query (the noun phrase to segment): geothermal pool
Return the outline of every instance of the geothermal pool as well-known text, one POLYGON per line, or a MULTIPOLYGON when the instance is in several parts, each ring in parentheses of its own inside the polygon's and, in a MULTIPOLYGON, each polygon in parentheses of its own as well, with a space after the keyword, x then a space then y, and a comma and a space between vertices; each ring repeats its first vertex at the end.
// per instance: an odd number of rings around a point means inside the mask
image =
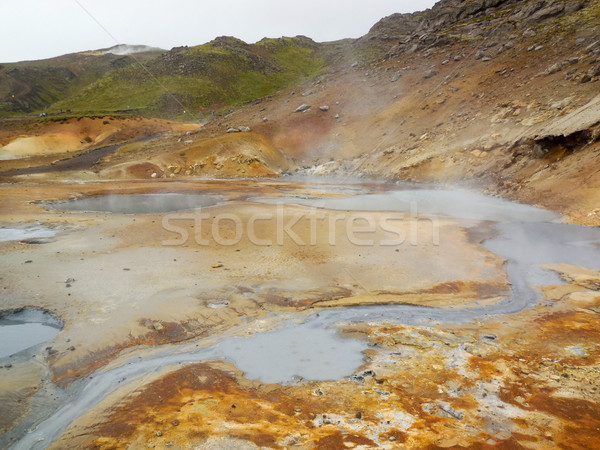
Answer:
POLYGON ((34 309, 25 309, 20 311, 10 312, 6 312, 0 315, 0 358, 8 357, 52 339, 59 333, 63 326, 59 319, 45 311, 34 309))
POLYGON ((217 195, 173 193, 153 193, 149 194, 121 194, 86 197, 64 202, 57 202, 49 204, 51 208, 71 211, 94 212, 108 212, 122 214, 151 214, 193 209, 214 206, 221 202, 222 198, 217 195))
MULTIPOLYGON (((264 330, 254 327, 251 319, 226 335, 213 336, 210 344, 195 348, 193 342, 168 345, 149 350, 146 358, 124 358, 107 370, 99 369, 93 376, 73 384, 68 391, 69 401, 47 412, 34 430, 20 436, 14 447, 19 449, 44 448, 56 439, 71 422, 82 415, 115 390, 114 386, 139 383, 144 374, 166 367, 176 367, 198 361, 222 360, 231 362, 243 372, 248 379, 269 383, 300 383, 304 380, 335 380, 351 376, 364 362, 365 342, 359 339, 344 337, 339 332, 340 325, 346 322, 368 322, 434 326, 446 322, 463 323, 488 316, 514 313, 535 305, 541 297, 539 286, 562 283, 556 274, 539 268, 541 264, 564 263, 600 270, 600 230, 560 223, 560 215, 546 210, 461 190, 387 186, 383 189, 366 186, 334 186, 308 185, 301 189, 280 182, 273 195, 250 195, 246 186, 240 189, 239 196, 212 194, 135 194, 89 197, 53 204, 51 208, 87 212, 107 212, 130 215, 208 208, 229 203, 246 207, 280 204, 302 208, 355 212, 385 211, 455 220, 459 223, 480 224, 495 231, 482 243, 488 250, 506 259, 505 269, 512 287, 511 294, 497 302, 483 306, 452 309, 399 304, 340 307, 323 309, 316 312, 286 313, 274 319, 277 325, 264 330)), ((211 310, 226 310, 233 307, 225 298, 206 303, 211 310)))

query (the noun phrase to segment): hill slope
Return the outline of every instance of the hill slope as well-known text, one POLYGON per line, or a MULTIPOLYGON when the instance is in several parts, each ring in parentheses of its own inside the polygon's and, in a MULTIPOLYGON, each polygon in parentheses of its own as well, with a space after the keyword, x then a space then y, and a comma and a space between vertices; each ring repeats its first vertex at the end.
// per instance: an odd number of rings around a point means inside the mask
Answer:
POLYGON ((118 46, 111 49, 70 54, 44 60, 4 64, 0 64, 0 115, 7 115, 45 110, 58 101, 76 93, 83 87, 97 80, 109 72, 129 66, 137 60, 143 61, 160 53, 159 49, 144 48, 138 47, 142 51, 136 52, 135 60, 125 51, 118 46))

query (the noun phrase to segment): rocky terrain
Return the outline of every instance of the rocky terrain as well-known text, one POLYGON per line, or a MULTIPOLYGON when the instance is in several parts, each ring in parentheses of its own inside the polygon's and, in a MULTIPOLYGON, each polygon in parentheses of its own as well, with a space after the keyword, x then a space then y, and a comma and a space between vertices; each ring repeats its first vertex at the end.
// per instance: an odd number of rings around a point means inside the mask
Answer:
MULTIPOLYGON (((0 67, 0 232, 44 231, 48 236, 1 240, 2 312, 38 307, 59 317, 65 327, 52 340, 12 357, 0 358, 0 447, 31 448, 410 448, 595 448, 600 438, 599 346, 600 274, 597 259, 600 218, 600 0, 442 0, 429 11, 385 17, 360 39, 317 44, 307 37, 265 39, 252 45, 227 36, 201 46, 163 50, 140 47, 110 49, 0 67), (346 378, 321 381, 296 377, 290 382, 263 382, 229 356, 227 345, 288 329, 294 323, 309 334, 321 326, 339 331, 336 350, 342 354, 345 341, 364 344, 362 365, 346 378), (395 191, 456 192, 462 193, 441 211, 401 211, 395 232, 422 238, 395 248, 331 242, 332 233, 347 234, 340 216, 368 211, 366 223, 383 223, 387 209, 376 206, 395 191), (165 193, 172 195, 202 195, 211 200, 203 229, 183 213, 174 229, 158 211, 126 214, 60 209, 67 201, 165 193), (282 223, 290 223, 302 244, 256 245, 256 239, 278 239, 282 223), (222 240, 237 238, 234 221, 258 227, 232 244, 199 244, 217 233, 222 240), (478 209, 481 194, 511 219, 463 212, 478 209), (175 229, 189 239, 170 245, 175 229), (544 208, 548 211, 509 204, 504 199, 544 208), (333 207, 309 209, 314 200, 333 207), (517 277, 532 277, 525 289, 517 277)), ((390 238, 379 228, 374 237, 390 238)))

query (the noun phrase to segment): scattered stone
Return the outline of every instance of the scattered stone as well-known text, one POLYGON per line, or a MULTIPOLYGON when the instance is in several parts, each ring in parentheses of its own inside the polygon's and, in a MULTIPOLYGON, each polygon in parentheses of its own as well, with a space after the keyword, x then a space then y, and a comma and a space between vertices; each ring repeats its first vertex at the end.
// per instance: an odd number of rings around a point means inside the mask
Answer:
POLYGON ((231 127, 226 130, 227 133, 236 133, 241 131, 237 128, 231 127))
POLYGON ((491 61, 491 58, 489 57, 484 57, 480 60, 483 62, 486 62, 491 61))
POLYGON ((193 142, 195 141, 191 140, 186 140, 182 142, 187 145, 194 143, 193 142))
POLYGON ((223 267, 223 264, 221 263, 215 263, 217 264, 213 264, 212 267, 213 268, 219 268, 223 267))
POLYGON ((151 178, 157 178, 157 176, 158 176, 156 172, 154 172, 151 174, 151 178))
POLYGON ((402 72, 400 71, 396 71, 398 72, 395 72, 391 79, 391 82, 396 82, 402 76, 402 72))
POLYGON ((592 78, 586 73, 580 79, 580 83, 585 83, 590 82, 592 78))
POLYGON ((28 264, 34 262, 31 260, 27 260, 23 263, 28 264))
POLYGON ((476 60, 480 60, 486 56, 484 52, 480 50, 476 52, 475 57, 476 60))
POLYGON ((312 90, 308 90, 310 91, 306 91, 300 95, 303 97, 309 96, 315 93, 314 92, 313 90, 312 90))
POLYGON ((311 106, 307 104, 303 104, 296 108, 295 112, 297 113, 306 111, 310 109, 311 107, 311 106))
POLYGON ((338 115, 337 113, 334 117, 335 119, 339 119, 340 117, 339 113, 338 115))
POLYGON ((543 49, 545 47, 542 45, 538 45, 534 47, 534 51, 539 51, 543 49))
POLYGON ((350 66, 353 68, 354 68, 358 67, 359 63, 356 61, 350 66))
POLYGON ((461 56, 458 55, 453 57, 454 61, 460 61, 462 59, 461 56))
POLYGON ((591 78, 595 77, 600 76, 600 65, 599 65, 589 69, 587 73, 591 78))
POLYGON ((163 436, 162 435, 162 433, 160 430, 156 432, 156 436, 159 437, 163 436))
POLYGON ((237 129, 241 132, 250 132, 251 130, 251 128, 246 126, 237 127, 239 128, 237 129))
POLYGON ((376 373, 372 370, 366 370, 359 374, 355 374, 351 376, 352 381, 357 382, 355 383, 360 383, 364 382, 365 379, 370 377, 374 378, 376 373))
POLYGON ((448 64, 450 61, 447 59, 441 62, 443 63, 440 64, 444 65, 448 64))
POLYGON ((180 424, 179 420, 175 419, 171 421, 171 424, 174 426, 178 426, 180 424))
POLYGON ((457 420, 462 420, 464 416, 464 413, 460 411, 457 411, 449 405, 444 402, 443 401, 439 408, 442 413, 442 417, 444 412, 445 413, 451 418, 453 418, 457 420))
POLYGON ((567 62, 568 64, 573 65, 578 64, 580 60, 580 58, 576 57, 572 57, 567 60, 567 62))
POLYGON ((586 47, 585 52, 588 53, 592 53, 595 49, 600 48, 600 41, 596 41, 586 47))
POLYGON ((329 106, 325 105, 322 106, 321 105, 319 109, 324 112, 329 111, 329 106))
POLYGON ((530 28, 530 29, 525 30, 523 33, 523 37, 527 38, 531 38, 536 36, 536 34, 534 30, 530 28))
POLYGON ((76 280, 73 278, 67 278, 65 281, 66 284, 70 284, 75 282, 76 280))
POLYGON ((426 80, 427 79, 431 78, 437 75, 437 72, 434 70, 428 70, 424 72, 423 76, 426 80))
POLYGON ((75 347, 73 346, 71 346, 66 349, 69 351, 75 351, 75 347))
POLYGON ((555 63, 547 68, 545 71, 545 75, 548 76, 559 72, 562 71, 562 64, 560 63, 555 63))
POLYGON ((534 13, 531 17, 532 20, 540 21, 551 18, 557 16, 563 12, 565 8, 564 4, 558 2, 546 7, 541 9, 534 13))
POLYGON ((490 342, 491 342, 497 339, 497 335, 493 334, 486 334, 481 336, 483 340, 490 342))
POLYGON ((269 121, 268 120, 268 118, 267 117, 263 117, 262 121, 265 122, 269 121))

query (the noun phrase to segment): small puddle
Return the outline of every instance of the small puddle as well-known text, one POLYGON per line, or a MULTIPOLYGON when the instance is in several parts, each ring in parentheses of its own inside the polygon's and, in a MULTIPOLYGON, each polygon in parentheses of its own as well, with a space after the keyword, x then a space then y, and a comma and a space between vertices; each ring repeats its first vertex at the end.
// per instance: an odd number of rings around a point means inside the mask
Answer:
POLYGON ((318 328, 305 324, 275 331, 262 333, 246 338, 234 338, 224 341, 220 347, 226 358, 232 360, 237 367, 244 372, 247 379, 255 379, 268 384, 272 383, 283 384, 301 380, 337 380, 351 375, 363 362, 363 352, 367 347, 366 342, 354 339, 341 337, 335 328, 318 328))
POLYGON ((59 202, 48 204, 49 207, 56 209, 76 211, 95 212, 109 212, 121 214, 149 214, 194 209, 204 207, 214 206, 222 202, 222 197, 217 195, 199 194, 167 193, 152 193, 150 194, 121 194, 87 197, 64 202, 59 202))
POLYGON ((0 312, 0 358, 10 356, 51 339, 57 335, 63 327, 61 320, 52 314, 46 311, 35 309, 25 309, 17 311, 10 311, 0 312))
POLYGON ((55 235, 55 231, 42 226, 35 226, 31 227, 16 228, 6 227, 0 227, 0 242, 25 240, 28 239, 36 239, 52 237, 55 235))

